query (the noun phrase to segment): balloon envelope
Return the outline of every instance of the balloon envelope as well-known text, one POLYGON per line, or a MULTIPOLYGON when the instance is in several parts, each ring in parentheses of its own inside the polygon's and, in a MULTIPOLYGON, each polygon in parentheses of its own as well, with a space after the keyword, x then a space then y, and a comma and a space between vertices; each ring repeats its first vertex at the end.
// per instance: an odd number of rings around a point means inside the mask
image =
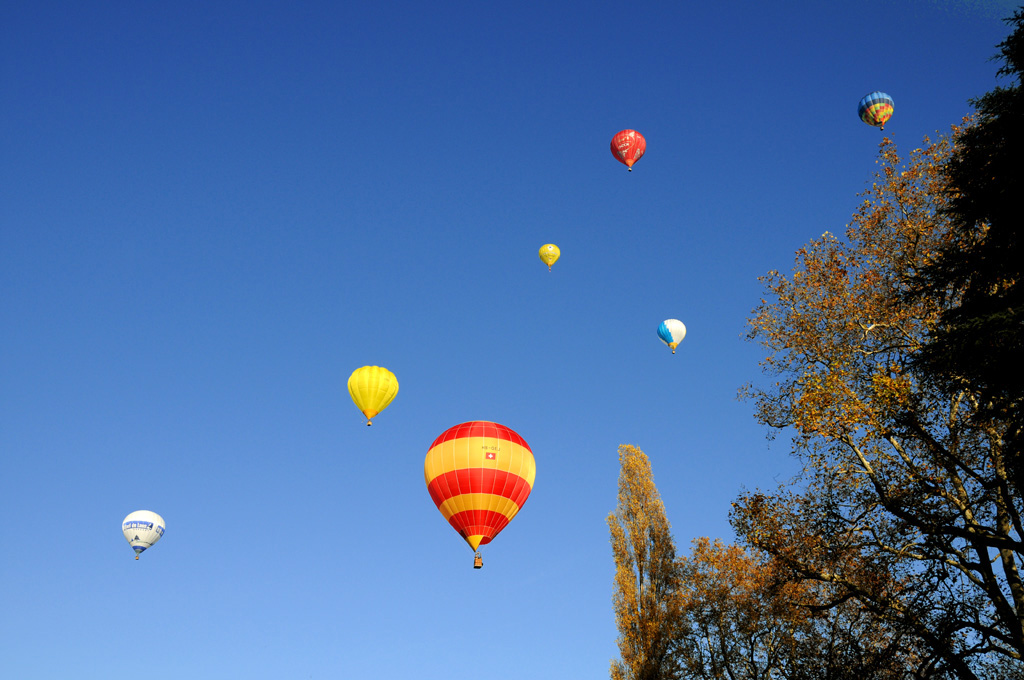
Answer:
POLYGON ((644 155, 646 148, 646 140, 639 132, 629 129, 621 131, 614 136, 611 142, 611 151, 617 160, 624 163, 631 172, 632 165, 644 155))
POLYGON ((535 462, 531 449, 522 437, 508 427, 489 421, 470 421, 451 427, 436 438, 427 453, 424 465, 425 481, 432 500, 453 529, 475 550, 494 539, 517 514, 529 496, 535 479, 535 462))
POLYGON ((894 107, 894 103, 891 97, 885 93, 880 91, 876 91, 869 94, 862 98, 858 105, 858 115, 862 121, 870 125, 879 127, 884 130, 885 123, 889 120, 893 113, 894 107))
POLYGON ((658 337, 667 345, 668 345, 674 355, 677 345, 684 339, 686 332, 686 327, 682 322, 676 319, 669 319, 662 322, 658 328, 658 337))
POLYGON ((363 366, 352 373, 348 381, 348 388, 352 399, 356 406, 367 417, 367 425, 371 425, 373 418, 387 407, 398 393, 399 387, 396 376, 386 368, 375 366, 363 366))
POLYGON ((560 249, 554 244, 546 244, 539 249, 539 257, 544 263, 548 265, 550 271, 552 265, 560 258, 560 249))
POLYGON ((135 551, 137 560, 141 553, 159 541, 165 531, 165 521, 160 515, 154 512, 145 510, 139 510, 131 513, 124 518, 122 528, 124 536, 135 551))

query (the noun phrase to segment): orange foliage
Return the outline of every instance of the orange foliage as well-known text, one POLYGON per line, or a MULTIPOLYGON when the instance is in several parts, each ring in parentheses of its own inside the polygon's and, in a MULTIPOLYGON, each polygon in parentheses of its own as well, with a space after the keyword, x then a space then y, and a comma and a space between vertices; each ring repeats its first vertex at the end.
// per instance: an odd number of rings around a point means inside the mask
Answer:
POLYGON ((679 603, 677 596, 678 576, 674 543, 663 505, 654 482, 650 461, 640 449, 627 445, 619 446, 620 469, 617 509, 608 518, 616 570, 613 603, 618 631, 621 660, 611 662, 612 680, 671 680, 679 677, 675 648, 678 637, 679 603))
POLYGON ((880 145, 880 170, 842 239, 827 233, 798 252, 796 266, 789 277, 773 270, 764 280, 770 296, 753 311, 750 336, 767 348, 764 369, 778 377, 773 386, 745 389, 756 400, 757 418, 772 428, 792 428, 794 452, 805 462, 796 491, 745 494, 734 507, 733 524, 748 544, 767 551, 796 578, 822 584, 841 601, 852 600, 911 642, 907 658, 920 659, 921 669, 938 668, 968 679, 993 658, 1016 664, 1024 658, 1024 588, 1018 571, 1024 564, 1023 506, 1008 482, 1001 426, 978 417, 978 393, 966 388, 950 395, 912 363, 946 305, 956 303, 957 290, 939 299, 908 295, 911 280, 953 237, 944 211, 952 194, 942 171, 961 131, 955 126, 951 138, 926 143, 904 163, 888 138, 880 145))
POLYGON ((829 606, 833 596, 829 587, 809 581, 793 581, 779 563, 760 552, 750 552, 739 546, 701 538, 694 541, 691 557, 681 560, 682 583, 681 594, 685 634, 679 648, 689 678, 711 679, 716 678, 750 679, 759 678, 865 678, 896 680, 908 665, 908 651, 899 645, 897 636, 848 601, 829 606))

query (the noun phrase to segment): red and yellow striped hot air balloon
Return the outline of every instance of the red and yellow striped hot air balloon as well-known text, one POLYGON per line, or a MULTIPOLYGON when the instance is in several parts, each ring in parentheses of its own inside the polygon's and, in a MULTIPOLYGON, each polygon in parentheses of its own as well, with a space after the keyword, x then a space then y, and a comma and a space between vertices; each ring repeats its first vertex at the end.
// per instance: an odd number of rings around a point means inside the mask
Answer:
MULTIPOLYGON (((426 456, 424 467, 425 479, 430 496, 446 520, 466 541, 474 551, 493 540, 516 515, 529 496, 535 479, 535 461, 530 447, 521 436, 508 427, 490 421, 470 421, 449 428, 434 441, 426 456)), ((477 551, 474 567, 479 568, 482 563, 477 551)))

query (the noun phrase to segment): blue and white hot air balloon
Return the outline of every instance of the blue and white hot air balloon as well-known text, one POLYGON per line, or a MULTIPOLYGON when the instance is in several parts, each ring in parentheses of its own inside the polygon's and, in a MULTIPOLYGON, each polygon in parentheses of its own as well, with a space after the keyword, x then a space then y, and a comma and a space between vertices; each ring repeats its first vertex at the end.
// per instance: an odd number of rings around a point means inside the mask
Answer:
POLYGON ((682 322, 676 319, 667 319, 661 323, 657 330, 658 336, 671 350, 674 355, 676 348, 686 335, 686 327, 682 322))
POLYGON ((135 560, 139 559, 139 555, 148 548, 155 544, 163 535, 165 531, 165 521, 159 514, 146 510, 140 510, 131 513, 123 519, 122 527, 124 536, 136 553, 135 560))

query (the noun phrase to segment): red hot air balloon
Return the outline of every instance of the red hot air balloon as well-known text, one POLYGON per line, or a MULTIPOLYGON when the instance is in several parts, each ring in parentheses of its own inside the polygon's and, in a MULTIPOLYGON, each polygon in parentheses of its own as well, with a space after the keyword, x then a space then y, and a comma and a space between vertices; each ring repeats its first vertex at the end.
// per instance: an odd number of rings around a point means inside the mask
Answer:
MULTIPOLYGON (((508 427, 490 421, 471 421, 451 427, 435 439, 426 456, 424 467, 425 479, 431 498, 444 517, 474 551, 491 541, 516 515, 529 496, 535 479, 535 462, 530 448, 523 438, 508 427)), ((474 567, 478 568, 483 564, 477 551, 474 567)))
POLYGON ((629 129, 621 131, 614 136, 611 142, 611 151, 615 158, 627 166, 628 170, 632 170, 632 165, 644 155, 646 148, 646 140, 639 132, 629 129))

